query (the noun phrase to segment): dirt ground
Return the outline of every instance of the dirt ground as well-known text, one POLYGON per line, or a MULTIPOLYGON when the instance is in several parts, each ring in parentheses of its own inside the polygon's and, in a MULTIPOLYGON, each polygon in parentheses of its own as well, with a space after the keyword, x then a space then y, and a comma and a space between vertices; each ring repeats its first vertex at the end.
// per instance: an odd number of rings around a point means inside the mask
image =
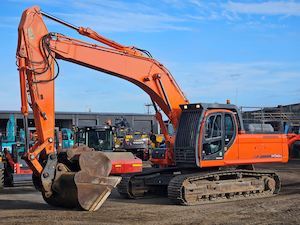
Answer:
POLYGON ((293 160, 286 164, 278 164, 258 167, 262 168, 266 168, 278 171, 283 184, 281 193, 277 196, 263 199, 257 199, 197 206, 182 206, 172 205, 167 198, 152 198, 136 200, 128 200, 120 198, 117 192, 113 192, 109 199, 107 200, 99 211, 95 212, 74 211, 55 208, 51 207, 44 202, 39 192, 35 191, 31 185, 9 188, 6 189, 0 193, 0 224, 29 224, 33 225, 76 224, 80 225, 85 224, 169 224, 277 224, 300 224, 300 160, 293 160))

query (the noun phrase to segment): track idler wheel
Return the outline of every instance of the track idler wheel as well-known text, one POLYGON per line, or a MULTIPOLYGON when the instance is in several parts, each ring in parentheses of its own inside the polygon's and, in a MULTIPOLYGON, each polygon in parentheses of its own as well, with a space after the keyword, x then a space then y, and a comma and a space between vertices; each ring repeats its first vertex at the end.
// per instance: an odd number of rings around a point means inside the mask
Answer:
POLYGON ((273 178, 269 177, 267 178, 265 178, 265 186, 266 190, 268 190, 272 192, 273 193, 275 191, 276 187, 276 182, 273 178))
POLYGON ((81 208, 85 210, 92 211, 98 210, 108 197, 115 186, 121 181, 120 177, 109 176, 112 166, 108 157, 104 154, 86 147, 77 147, 79 148, 69 149, 58 156, 58 162, 55 169, 55 174, 50 192, 43 192, 44 199, 49 205, 71 208, 81 208))

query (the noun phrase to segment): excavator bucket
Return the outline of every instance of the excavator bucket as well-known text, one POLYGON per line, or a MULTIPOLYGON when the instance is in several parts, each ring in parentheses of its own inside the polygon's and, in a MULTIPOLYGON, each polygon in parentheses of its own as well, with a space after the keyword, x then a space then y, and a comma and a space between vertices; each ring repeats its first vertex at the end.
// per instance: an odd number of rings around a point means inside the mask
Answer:
MULTIPOLYGON (((108 157, 101 152, 95 151, 87 147, 81 147, 69 149, 65 152, 63 152, 58 155, 54 179, 51 188, 51 192, 43 193, 43 196, 46 202, 55 206, 71 208, 81 208, 88 211, 94 211, 98 210, 108 197, 115 186, 121 181, 120 177, 109 176, 112 166, 108 157)), ((45 181, 42 177, 42 182, 46 182, 45 181)))

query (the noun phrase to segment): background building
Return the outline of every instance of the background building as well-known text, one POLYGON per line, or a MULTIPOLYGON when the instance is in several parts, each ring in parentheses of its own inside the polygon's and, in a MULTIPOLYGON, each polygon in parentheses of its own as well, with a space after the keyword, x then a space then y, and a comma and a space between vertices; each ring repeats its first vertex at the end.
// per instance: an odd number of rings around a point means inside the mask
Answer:
POLYGON ((285 125, 295 126, 299 126, 300 124, 300 103, 296 103, 298 104, 283 105, 279 105, 276 107, 241 107, 241 112, 242 110, 243 116, 244 124, 258 123, 267 124, 271 124, 274 129, 274 131, 279 132, 283 132, 285 128, 285 125))
MULTIPOLYGON (((106 113, 84 112, 56 112, 55 117, 55 121, 56 127, 63 128, 71 128, 74 126, 86 126, 101 125, 105 123, 106 121, 111 120, 113 125, 116 123, 114 122, 122 117, 126 119, 130 126, 134 131, 138 131, 149 132, 153 129, 154 132, 158 132, 158 124, 156 120, 154 115, 143 114, 127 113, 106 113)), ((23 128, 23 116, 20 111, 0 110, 0 131, 5 131, 7 122, 11 114, 13 114, 16 120, 18 129, 23 128)), ((31 112, 29 115, 29 126, 34 128, 34 122, 33 117, 31 112)))

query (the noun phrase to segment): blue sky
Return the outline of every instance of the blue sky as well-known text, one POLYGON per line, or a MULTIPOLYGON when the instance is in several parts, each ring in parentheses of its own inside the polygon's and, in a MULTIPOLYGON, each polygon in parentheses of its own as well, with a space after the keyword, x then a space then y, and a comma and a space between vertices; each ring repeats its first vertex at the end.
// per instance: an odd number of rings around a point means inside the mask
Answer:
MULTIPOLYGON (((273 106, 300 102, 300 1, 246 1, 160 0, 121 1, 97 0, 76 1, 66 0, 62 1, 56 0, 35 1, 31 0, 9 0, 1 2, 0 17, 0 47, 2 51, 0 65, 0 109, 18 110, 20 106, 19 81, 15 63, 15 54, 17 42, 17 28, 21 14, 24 9, 33 5, 38 5, 45 11, 78 26, 90 27, 105 36, 125 45, 132 45, 150 51, 154 57, 165 65, 171 72, 188 98, 192 102, 218 102, 223 103, 228 99, 240 106, 273 106)), ((149 98, 142 90, 126 81, 66 62, 59 61, 61 70, 60 75, 56 82, 56 111, 86 111, 90 109, 94 112, 135 112, 142 113, 146 112, 145 104, 150 102, 149 98)), ((82 37, 72 30, 45 19, 49 31, 59 32, 71 37, 96 42, 82 37)))

